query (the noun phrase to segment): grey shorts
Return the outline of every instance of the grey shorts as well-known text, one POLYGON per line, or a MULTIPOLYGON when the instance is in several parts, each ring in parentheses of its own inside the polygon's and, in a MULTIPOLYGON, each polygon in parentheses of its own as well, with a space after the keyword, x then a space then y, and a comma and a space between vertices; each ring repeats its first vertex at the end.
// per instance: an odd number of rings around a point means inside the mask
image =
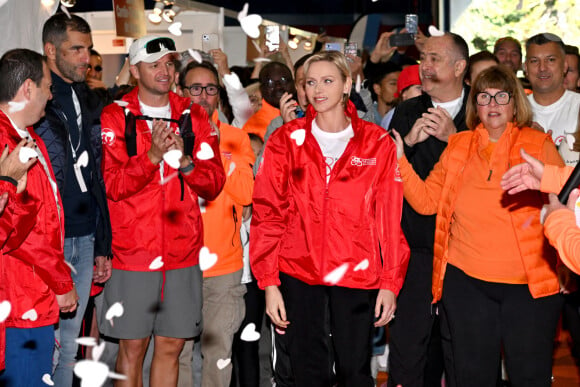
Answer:
POLYGON ((202 274, 198 265, 181 269, 165 271, 165 282, 163 286, 163 272, 151 272, 129 271, 113 269, 111 278, 107 281, 103 293, 103 305, 99 312, 98 320, 100 332, 106 336, 121 339, 141 339, 153 335, 176 338, 191 338, 199 335, 202 328, 202 274), (105 317, 108 310, 115 302, 120 302, 124 309, 123 316, 112 318, 112 324, 105 317))

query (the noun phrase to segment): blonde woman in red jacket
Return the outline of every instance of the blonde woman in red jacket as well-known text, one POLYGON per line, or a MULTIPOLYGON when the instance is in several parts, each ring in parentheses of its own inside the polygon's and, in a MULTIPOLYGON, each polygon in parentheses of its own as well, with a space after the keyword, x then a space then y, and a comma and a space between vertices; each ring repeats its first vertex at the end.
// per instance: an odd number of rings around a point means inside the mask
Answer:
MULTIPOLYGON (((331 386, 332 356, 329 348, 333 348, 338 386, 373 386, 370 363, 373 326, 384 326, 394 315, 397 295, 405 277, 409 251, 400 227, 402 204, 402 187, 398 173, 394 143, 382 128, 358 118, 354 105, 347 101, 352 82, 346 60, 340 52, 323 52, 313 56, 305 63, 306 83, 305 90, 310 104, 306 117, 294 120, 275 131, 268 140, 264 153, 264 160, 257 174, 254 190, 250 258, 253 272, 260 287, 266 290, 266 311, 276 327, 275 340, 283 341, 288 351, 292 370, 284 370, 296 386, 331 386), (329 320, 330 332, 326 330, 329 320)), ((281 370, 275 368, 276 380, 280 386, 281 370)))
POLYGON ((540 192, 528 191, 512 196, 505 195, 500 185, 502 175, 510 166, 521 163, 520 148, 542 161, 559 165, 563 163, 549 135, 531 128, 532 111, 524 92, 512 72, 499 65, 483 71, 473 83, 467 106, 467 125, 471 130, 450 137, 448 146, 426 180, 420 179, 404 156, 402 139, 395 133, 405 197, 417 212, 424 214, 437 214, 435 235, 432 286, 434 302, 441 301, 445 327, 450 333, 453 365, 446 374, 454 376, 456 386, 493 386, 496 382, 502 347, 510 381, 513 386, 550 386, 553 340, 562 302, 556 271, 556 255, 543 236, 539 213, 546 199, 540 192))

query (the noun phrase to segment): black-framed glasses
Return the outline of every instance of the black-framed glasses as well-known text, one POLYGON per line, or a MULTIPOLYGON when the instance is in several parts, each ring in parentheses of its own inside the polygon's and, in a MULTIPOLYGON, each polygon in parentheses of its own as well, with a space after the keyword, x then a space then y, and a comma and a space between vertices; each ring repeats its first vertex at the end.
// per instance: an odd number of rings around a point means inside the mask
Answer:
POLYGON ((490 104, 492 99, 496 102, 497 105, 505 105, 509 104, 511 98, 511 94, 505 91, 501 91, 493 95, 486 92, 481 92, 476 94, 476 103, 481 106, 485 106, 490 104))
POLYGON ((198 84, 193 84, 191 85, 186 87, 189 91, 189 93, 193 96, 197 96, 201 95, 203 90, 205 90, 206 94, 209 96, 214 96, 218 94, 219 90, 219 86, 211 84, 206 86, 202 86, 198 84))
MULTIPOLYGON (((94 65, 94 70, 97 72, 101 72, 103 70, 102 66, 98 65, 96 65, 95 67, 94 65)), ((89 70, 93 69, 93 66, 89 64, 88 66, 88 70, 89 70)))
POLYGON ((174 41, 170 38, 165 37, 161 37, 152 40, 146 43, 145 46, 146 53, 149 54, 157 53, 165 50, 176 51, 176 47, 174 41))
POLYGON ((287 85, 292 82, 292 80, 285 77, 281 77, 280 79, 276 80, 272 79, 268 79, 266 80, 266 84, 268 87, 273 89, 274 87, 279 86, 285 87, 287 85))

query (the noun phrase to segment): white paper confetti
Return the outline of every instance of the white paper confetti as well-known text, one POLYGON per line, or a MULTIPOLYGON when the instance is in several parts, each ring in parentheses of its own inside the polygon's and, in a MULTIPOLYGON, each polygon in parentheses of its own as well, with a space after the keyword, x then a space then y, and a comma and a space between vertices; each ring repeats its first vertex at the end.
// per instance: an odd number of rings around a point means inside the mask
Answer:
POLYGON ((362 261, 354 267, 353 271, 360 271, 368 269, 369 265, 369 263, 368 259, 365 259, 362 261))
POLYGON ((35 309, 30 309, 23 314, 21 318, 24 320, 36 321, 38 317, 38 315, 35 309))
POLYGON ((10 314, 11 310, 11 306, 10 302, 6 300, 7 301, 4 301, 0 302, 0 323, 4 322, 10 314))
POLYGON ((201 248, 199 255, 199 262, 200 270, 203 271, 207 270, 212 267, 217 263, 217 258, 218 260, 217 254, 213 253, 210 253, 210 250, 206 247, 205 246, 201 248))
POLYGON ((296 142, 297 146, 299 146, 303 145, 305 138, 305 129, 297 129, 291 133, 290 138, 294 140, 296 142))
POLYGON ((117 302, 110 306, 106 313, 105 317, 113 326, 113 318, 117 318, 122 316, 124 312, 124 308, 120 302, 117 302))
POLYGON ((172 35, 177 36, 181 36, 182 34, 181 28, 182 26, 182 22, 173 22, 168 28, 168 30, 172 35))
POLYGON ((252 342, 256 341, 260 339, 260 333, 256 331, 256 326, 254 323, 250 323, 245 326, 240 336, 241 340, 248 342, 252 342))
POLYGON ((214 157, 214 153, 210 145, 203 141, 200 145, 200 150, 196 153, 196 157, 200 160, 208 160, 214 157))
POLYGON ((259 38, 260 34, 259 26, 260 26, 262 22, 262 16, 255 14, 248 15, 249 4, 245 3, 242 10, 238 14, 238 20, 240 24, 242 29, 246 35, 253 39, 259 38))
POLYGON ((42 380, 45 384, 50 386, 54 386, 54 383, 51 378, 51 375, 47 373, 46 373, 42 376, 42 380))
POLYGON ((332 285, 336 285, 342 278, 346 272, 349 266, 349 264, 348 263, 344 263, 329 273, 324 277, 324 282, 329 284, 332 285))
POLYGON ((91 347, 96 346, 96 338, 94 337, 80 337, 76 339, 75 338, 75 342, 81 345, 85 346, 89 346, 91 347))
POLYGON ((229 358, 225 359, 218 359, 216 364, 218 368, 219 369, 221 370, 225 368, 231 363, 231 359, 229 358))
POLYGON ((149 267, 150 270, 157 270, 161 268, 164 264, 164 263, 161 256, 158 256, 152 261, 149 267))
POLYGON ((227 176, 231 176, 234 171, 236 167, 235 161, 234 163, 233 160, 230 164, 227 176))
POLYGON ((170 150, 163 155, 163 159, 170 167, 174 169, 178 169, 180 165, 180 159, 182 158, 183 154, 182 150, 176 149, 172 149, 174 150, 170 150))

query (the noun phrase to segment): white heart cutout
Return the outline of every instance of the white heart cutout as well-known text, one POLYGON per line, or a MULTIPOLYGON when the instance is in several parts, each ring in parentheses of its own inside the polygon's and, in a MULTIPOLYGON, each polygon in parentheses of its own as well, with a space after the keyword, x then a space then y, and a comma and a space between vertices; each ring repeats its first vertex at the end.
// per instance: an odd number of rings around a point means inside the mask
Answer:
POLYGON ((249 7, 249 3, 244 3, 242 10, 238 13, 237 17, 238 21, 246 17, 248 13, 249 7))
POLYGON ((266 63, 271 62, 271 59, 263 57, 257 57, 252 60, 256 63, 266 63))
POLYGON ((353 271, 360 271, 368 269, 369 265, 369 263, 368 259, 364 259, 358 264, 354 267, 353 271))
POLYGON ((94 346, 92 350, 92 357, 93 361, 99 361, 100 358, 104 350, 106 342, 104 341, 103 341, 98 345, 94 346))
POLYGON ((182 26, 182 22, 173 22, 168 28, 168 30, 172 35, 177 36, 181 36, 182 34, 181 28, 182 26))
POLYGON ((190 48, 188 50, 189 55, 193 58, 192 59, 199 63, 203 63, 203 59, 199 52, 190 48))
POLYGON ((254 323, 250 323, 245 326, 240 336, 241 340, 248 342, 252 342, 257 341, 259 340, 261 336, 259 332, 256 331, 256 326, 254 323))
POLYGON ((210 250, 206 247, 205 246, 201 248, 199 255, 199 262, 200 270, 203 271, 207 270, 212 267, 217 263, 217 258, 218 260, 217 254, 213 253, 210 253, 210 250))
POLYGON ((112 319, 117 317, 121 317, 124 313, 124 309, 121 303, 120 302, 116 302, 107 310, 105 318, 110 321, 111 325, 112 323, 112 319))
POLYGON ((9 301, 2 301, 0 304, 0 323, 4 322, 10 314, 11 310, 11 305, 9 301))
POLYGON ((38 153, 35 149, 27 147, 22 147, 19 152, 19 159, 21 163, 26 163, 31 159, 35 157, 38 157, 38 153))
POLYGON ((200 160, 208 160, 214 157, 214 153, 211 147, 208 143, 204 142, 203 141, 200 145, 200 150, 196 153, 196 157, 200 160))
POLYGON ((329 273, 324 277, 324 282, 329 284, 332 285, 336 285, 342 278, 346 272, 349 266, 349 264, 348 263, 344 263, 329 273))
POLYGON ((439 30, 438 28, 432 25, 431 24, 428 28, 428 31, 431 37, 437 37, 444 36, 444 32, 439 30))
POLYGON ((164 264, 164 263, 161 256, 158 256, 153 260, 149 266, 149 269, 152 270, 157 270, 161 268, 164 264))
POLYGON ((178 169, 180 165, 180 159, 182 158, 183 154, 181 150, 177 149, 172 149, 174 150, 170 150, 163 155, 163 159, 170 167, 174 169, 178 169))
POLYGON ((96 346, 96 341, 95 337, 80 337, 76 339, 75 338, 75 342, 81 345, 86 346, 92 346, 90 347, 96 346))
POLYGON ((30 309, 23 314, 21 318, 24 320, 36 321, 38 317, 38 315, 35 309, 30 309))
POLYGON ((234 163, 233 160, 230 164, 227 176, 229 177, 234 171, 236 167, 235 161, 234 163))
POLYGON ((568 146, 571 151, 573 150, 573 147, 575 142, 575 138, 573 134, 567 134, 565 135, 568 146))
POLYGON ((72 264, 73 263, 71 263, 67 261, 65 261, 65 264, 70 268, 72 273, 76 275, 77 273, 77 271, 72 264))
POLYGON ((120 100, 114 100, 113 102, 119 106, 122 107, 126 107, 130 104, 126 101, 120 100))
POLYGON ((42 380, 46 385, 53 386, 55 385, 51 378, 51 375, 47 373, 46 373, 42 376, 42 380))
POLYGON ((299 146, 303 145, 305 138, 305 129, 297 129, 291 133, 290 138, 294 140, 295 141, 297 146, 299 146))
POLYGON ((219 369, 221 370, 225 368, 231 363, 231 359, 229 358, 225 359, 218 359, 216 364, 218 368, 219 369))
POLYGON ((245 17, 239 21, 242 29, 246 35, 253 39, 258 39, 260 36, 260 31, 259 27, 262 22, 262 17, 256 14, 252 14, 245 17))
POLYGON ((85 387, 86 386, 94 387, 101 386, 105 383, 109 373, 109 369, 107 365, 103 363, 91 360, 81 360, 76 363, 74 367, 74 371, 75 375, 81 379, 81 386, 85 387))

